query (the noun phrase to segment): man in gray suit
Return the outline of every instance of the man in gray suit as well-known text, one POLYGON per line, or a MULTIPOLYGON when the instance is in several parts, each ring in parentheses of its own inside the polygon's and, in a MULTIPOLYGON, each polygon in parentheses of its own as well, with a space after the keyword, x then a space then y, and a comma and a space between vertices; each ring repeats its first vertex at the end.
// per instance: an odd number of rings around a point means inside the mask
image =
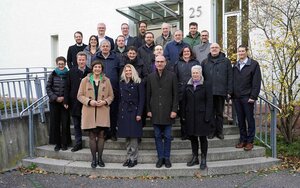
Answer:
POLYGON ((206 30, 202 30, 200 34, 200 40, 201 40, 200 44, 193 47, 193 51, 195 55, 196 53, 196 58, 202 65, 202 61, 208 57, 206 56, 210 53, 210 49, 211 43, 209 41, 209 32, 206 30))

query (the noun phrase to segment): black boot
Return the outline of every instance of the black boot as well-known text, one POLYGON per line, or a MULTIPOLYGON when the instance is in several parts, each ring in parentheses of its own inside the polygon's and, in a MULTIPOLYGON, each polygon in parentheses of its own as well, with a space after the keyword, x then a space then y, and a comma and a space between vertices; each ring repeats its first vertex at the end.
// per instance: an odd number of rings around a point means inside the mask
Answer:
POLYGON ((97 162, 96 157, 97 156, 93 156, 92 162, 91 165, 92 168, 96 168, 97 164, 96 160, 97 162))
POLYGON ((200 169, 203 170, 206 168, 207 168, 206 159, 206 154, 203 154, 202 152, 201 156, 201 160, 200 169))
POLYGON ((192 166, 200 164, 199 163, 198 155, 194 155, 193 153, 193 156, 191 160, 192 161, 187 162, 187 166, 192 166))
POLYGON ((98 165, 101 167, 105 167, 105 165, 102 159, 102 156, 100 154, 98 157, 98 165))

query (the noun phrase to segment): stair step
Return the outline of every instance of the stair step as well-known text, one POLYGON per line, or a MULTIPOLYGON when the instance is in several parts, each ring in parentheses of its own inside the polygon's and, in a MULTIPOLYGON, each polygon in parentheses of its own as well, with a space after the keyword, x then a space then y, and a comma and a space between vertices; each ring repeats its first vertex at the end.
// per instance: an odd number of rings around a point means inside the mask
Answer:
MULTIPOLYGON (((225 136, 224 140, 220 140, 216 138, 208 140, 208 144, 209 148, 222 147, 231 147, 236 145, 239 141, 239 135, 225 135, 225 136)), ((104 146, 107 149, 125 149, 126 147, 126 143, 124 138, 118 138, 118 140, 116 141, 107 140, 104 146)), ((171 149, 187 149, 191 148, 191 144, 189 140, 182 140, 179 138, 174 138, 174 139, 171 144, 171 149)), ((139 149, 150 149, 154 150, 155 148, 155 142, 154 138, 142 138, 142 142, 139 145, 139 149)), ((89 147, 89 140, 87 136, 82 136, 83 142, 83 147, 89 147)), ((75 143, 75 139, 73 135, 72 138, 72 143, 75 143)))
MULTIPOLYGON (((208 154, 207 159, 208 161, 229 160, 247 158, 261 157, 265 155, 265 148, 257 146, 255 146, 252 151, 247 152, 242 149, 238 149, 234 147, 212 148, 208 148, 208 154)), ((85 148, 76 152, 71 152, 70 148, 66 151, 55 152, 52 145, 41 146, 36 148, 36 155, 40 157, 45 157, 58 159, 78 161, 91 161, 91 153, 89 149, 85 148)), ((103 161, 110 163, 123 163, 126 159, 126 150, 113 150, 105 149, 103 153, 103 161)), ((171 161, 175 163, 185 163, 191 159, 192 155, 191 149, 182 149, 178 150, 171 150, 171 161)), ((138 163, 154 163, 157 159, 157 155, 156 150, 139 150, 139 154, 138 163)))
POLYGON ((170 176, 174 177, 193 176, 197 173, 203 176, 211 175, 228 174, 238 173, 257 170, 265 168, 270 167, 279 163, 278 159, 262 157, 251 158, 247 159, 241 159, 225 161, 219 161, 207 162, 208 168, 202 171, 200 170, 198 165, 191 167, 187 167, 185 163, 173 163, 171 168, 168 169, 164 167, 160 168, 155 168, 155 163, 151 164, 139 164, 133 168, 123 167, 121 163, 105 163, 106 167, 102 168, 97 167, 96 169, 92 169, 89 162, 81 161, 77 161, 63 160, 48 158, 39 157, 30 159, 29 158, 21 160, 24 166, 28 166, 33 163, 37 164, 37 166, 49 172, 53 172, 57 173, 66 174, 93 175, 104 177, 127 177, 150 176, 159 177, 170 176))
MULTIPOLYGON (((237 126, 231 125, 224 125, 223 131, 224 135, 226 135, 239 134, 239 130, 237 126)), ((154 131, 152 126, 148 126, 143 128, 143 137, 146 138, 153 138, 154 136, 154 131)), ((175 137, 181 137, 181 130, 180 126, 181 125, 172 127, 172 136, 175 137)), ((88 132, 84 131, 82 131, 82 135, 84 136, 88 136, 88 132)), ((72 124, 71 129, 71 134, 75 135, 74 134, 74 127, 72 124)))

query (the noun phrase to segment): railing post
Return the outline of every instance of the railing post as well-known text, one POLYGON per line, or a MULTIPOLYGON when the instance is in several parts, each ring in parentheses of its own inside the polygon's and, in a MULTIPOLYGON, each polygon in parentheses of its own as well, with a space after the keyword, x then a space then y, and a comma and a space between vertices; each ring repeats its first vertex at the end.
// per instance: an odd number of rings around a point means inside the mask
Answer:
MULTIPOLYGON (((41 99, 39 98, 43 97, 41 82, 39 78, 38 77, 37 75, 34 81, 35 83, 36 94, 38 99, 41 99)), ((38 107, 40 114, 41 122, 44 123, 45 121, 45 119, 44 106, 40 105, 40 103, 38 103, 39 107, 38 107)))
MULTIPOLYGON (((270 108, 271 112, 271 138, 270 143, 271 141, 272 156, 273 158, 277 158, 277 142, 276 138, 277 134, 277 116, 276 118, 277 114, 277 109, 276 109, 273 107, 270 108)), ((273 104, 276 104, 276 100, 274 96, 273 99, 273 104)))
MULTIPOLYGON (((28 112, 29 123, 28 127, 29 139, 29 157, 33 158, 34 156, 33 151, 34 145, 34 141, 33 124, 33 113, 31 107, 28 112)), ((26 68, 26 86, 27 84, 26 90, 26 94, 27 106, 31 105, 30 104, 30 77, 29 68, 26 68)))

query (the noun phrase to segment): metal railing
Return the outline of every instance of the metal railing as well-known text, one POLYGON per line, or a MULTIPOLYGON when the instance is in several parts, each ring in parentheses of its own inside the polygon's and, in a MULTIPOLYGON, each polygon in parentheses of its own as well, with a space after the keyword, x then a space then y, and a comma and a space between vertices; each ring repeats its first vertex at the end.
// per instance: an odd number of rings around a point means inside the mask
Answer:
MULTIPOLYGON (((29 157, 33 158, 34 156, 34 132, 33 115, 33 111, 38 108, 42 109, 41 106, 42 105, 44 105, 49 99, 47 95, 44 95, 44 96, 40 98, 34 102, 26 108, 20 113, 20 118, 22 118, 25 112, 28 111, 29 118, 28 119, 28 124, 29 130, 28 128, 29 134, 29 157)), ((41 117, 42 122, 45 122, 45 114, 43 113, 41 117)))

